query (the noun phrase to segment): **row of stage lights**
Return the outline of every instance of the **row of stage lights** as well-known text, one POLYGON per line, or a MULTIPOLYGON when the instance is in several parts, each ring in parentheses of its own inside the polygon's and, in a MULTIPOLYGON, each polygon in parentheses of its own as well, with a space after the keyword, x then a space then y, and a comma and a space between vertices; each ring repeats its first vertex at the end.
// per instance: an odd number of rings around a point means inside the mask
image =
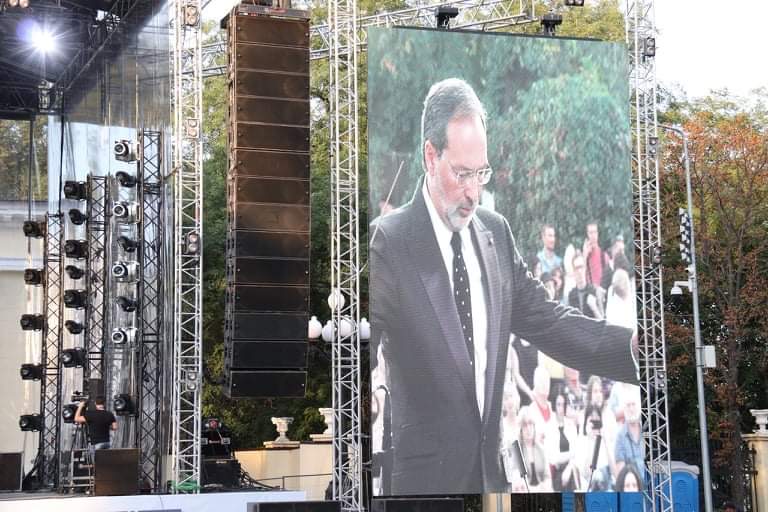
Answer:
MULTIPOLYGON (((139 204, 135 201, 116 201, 110 211, 118 224, 129 225, 139 223, 139 204)), ((110 269, 111 276, 118 282, 135 283, 139 275, 139 262, 127 259, 119 259, 110 269)), ((81 346, 61 351, 60 362, 64 368, 82 368, 88 363, 88 351, 81 346)), ((65 289, 61 299, 66 308, 78 310, 87 308, 89 301, 87 289, 65 289)), ((79 262, 88 259, 88 241, 81 239, 67 239, 63 248, 64 256, 79 262)), ((111 336, 112 343, 119 346, 136 343, 138 328, 128 325, 113 329, 111 336)), ((66 181, 63 188, 65 198, 78 201, 86 201, 90 195, 86 182, 66 181)), ((117 415, 132 415, 136 414, 135 400, 128 394, 123 393, 114 396, 113 409, 117 415)), ((26 331, 41 331, 45 329, 45 316, 41 314, 23 314, 20 321, 21 328, 26 331)), ((19 370, 22 380, 41 380, 46 372, 43 364, 24 363, 19 370)), ((40 431, 44 426, 42 417, 39 413, 20 416, 19 424, 21 431, 40 431)), ((46 222, 27 220, 23 225, 24 236, 31 238, 43 238, 46 233, 46 222)), ((117 141, 113 147, 116 160, 128 162, 135 161, 135 155, 128 141, 117 141)), ((27 268, 24 272, 25 284, 32 286, 46 286, 44 269, 27 268)), ((139 307, 139 300, 133 296, 119 295, 114 301, 125 313, 135 313, 139 307)), ((136 252, 139 247, 138 240, 122 234, 117 239, 117 244, 126 256, 136 252)), ((120 170, 115 175, 117 183, 123 188, 136 188, 137 177, 120 170)), ((84 225, 89 216, 77 207, 68 211, 69 220, 76 226, 84 225)), ((74 281, 79 281, 86 276, 86 268, 71 264, 65 267, 66 274, 74 281)), ((62 407, 62 418, 65 423, 73 423, 77 405, 78 396, 73 396, 74 403, 62 407)), ((87 327, 77 320, 66 320, 63 325, 71 335, 81 335, 87 327)))

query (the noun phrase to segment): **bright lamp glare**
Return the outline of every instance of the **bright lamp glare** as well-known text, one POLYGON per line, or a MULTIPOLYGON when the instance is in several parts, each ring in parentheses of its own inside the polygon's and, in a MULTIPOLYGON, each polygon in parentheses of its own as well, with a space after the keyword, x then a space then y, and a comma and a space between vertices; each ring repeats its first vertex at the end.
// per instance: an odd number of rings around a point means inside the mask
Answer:
POLYGON ((42 53, 45 54, 51 53, 54 49, 54 43, 55 43, 53 34, 46 30, 38 28, 33 32, 32 37, 32 42, 35 48, 42 53))

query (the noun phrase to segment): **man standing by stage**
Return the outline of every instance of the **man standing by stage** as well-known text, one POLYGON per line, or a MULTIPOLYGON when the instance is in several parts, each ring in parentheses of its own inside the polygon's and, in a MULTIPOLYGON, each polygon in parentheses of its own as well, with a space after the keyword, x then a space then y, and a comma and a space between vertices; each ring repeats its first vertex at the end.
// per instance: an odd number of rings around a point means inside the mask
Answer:
POLYGON ((507 484, 499 457, 501 407, 508 347, 511 333, 524 338, 560 362, 581 371, 623 381, 636 382, 636 371, 631 352, 632 331, 588 318, 549 299, 545 288, 527 272, 506 219, 478 206, 480 194, 492 175, 487 148, 485 111, 473 89, 464 81, 453 78, 433 84, 425 100, 421 125, 424 174, 410 203, 377 220, 370 230, 371 302, 373 341, 382 341, 391 380, 393 451, 392 494, 455 494, 505 491, 507 484))
POLYGON ((103 398, 95 398, 95 410, 85 410, 87 402, 86 400, 81 401, 78 406, 74 420, 78 424, 87 426, 88 437, 92 452, 99 449, 107 449, 111 448, 110 430, 113 431, 117 430, 118 426, 116 419, 113 413, 105 409, 105 402, 103 398))

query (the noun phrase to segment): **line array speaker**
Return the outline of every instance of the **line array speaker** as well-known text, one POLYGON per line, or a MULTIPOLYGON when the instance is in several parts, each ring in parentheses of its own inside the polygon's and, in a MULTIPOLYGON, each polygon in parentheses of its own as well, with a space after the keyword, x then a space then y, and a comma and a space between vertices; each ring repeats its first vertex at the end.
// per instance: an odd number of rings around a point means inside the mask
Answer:
POLYGON ((0 453, 0 491, 17 491, 21 490, 22 482, 22 452, 12 452, 10 453, 0 453))
POLYGON ((309 312, 310 230, 310 191, 309 20, 305 12, 292 10, 275 17, 266 10, 253 10, 241 5, 233 9, 228 21, 229 49, 229 139, 230 164, 228 176, 227 292, 225 310, 225 340, 226 392, 231 397, 295 397, 304 395, 306 382, 307 340, 307 321, 309 312))

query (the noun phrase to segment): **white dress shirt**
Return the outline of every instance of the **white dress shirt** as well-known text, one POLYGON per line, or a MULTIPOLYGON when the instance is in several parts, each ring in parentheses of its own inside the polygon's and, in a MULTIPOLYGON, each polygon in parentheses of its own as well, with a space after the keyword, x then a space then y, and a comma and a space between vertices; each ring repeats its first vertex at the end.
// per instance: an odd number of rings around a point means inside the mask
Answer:
MULTIPOLYGON (((485 372, 487 365, 487 310, 483 285, 481 266, 472 239, 468 225, 459 232, 461 239, 463 256, 469 278, 473 327, 474 367, 476 394, 479 412, 482 417, 484 407, 485 372)), ((451 246, 452 231, 443 223, 436 210, 429 195, 425 179, 422 191, 434 231, 451 285, 453 290, 453 250, 451 246)))

